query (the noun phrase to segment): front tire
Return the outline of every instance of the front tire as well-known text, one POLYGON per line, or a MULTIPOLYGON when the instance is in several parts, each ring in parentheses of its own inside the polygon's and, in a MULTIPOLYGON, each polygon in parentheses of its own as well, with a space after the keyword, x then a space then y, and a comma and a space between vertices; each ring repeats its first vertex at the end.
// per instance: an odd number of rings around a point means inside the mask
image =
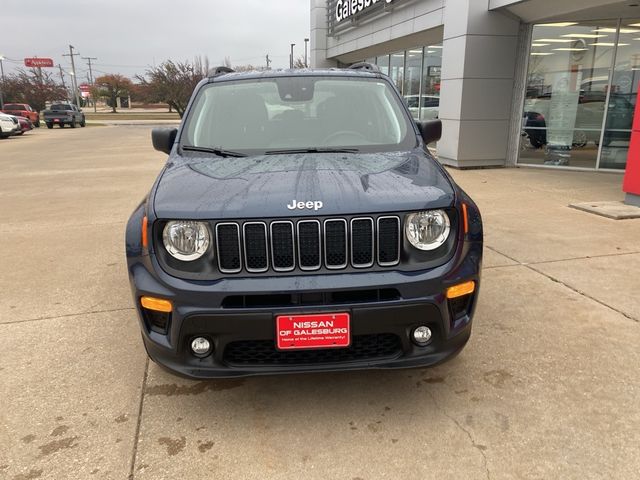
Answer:
POLYGON ((82 122, 81 120, 80 125, 83 129, 86 125, 86 118, 83 117, 82 122))
POLYGON ((39 117, 34 124, 34 125, 36 128, 40 128, 41 124, 39 117))
POLYGON ((53 124, 49 122, 47 122, 46 125, 48 129, 53 129, 53 124))

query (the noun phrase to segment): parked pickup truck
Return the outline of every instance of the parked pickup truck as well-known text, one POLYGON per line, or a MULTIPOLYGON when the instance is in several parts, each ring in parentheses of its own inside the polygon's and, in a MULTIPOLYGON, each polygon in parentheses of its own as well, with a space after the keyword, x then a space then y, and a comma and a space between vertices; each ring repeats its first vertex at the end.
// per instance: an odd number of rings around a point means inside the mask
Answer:
POLYGON ((74 128, 78 125, 84 128, 86 124, 84 113, 75 105, 68 103, 53 103, 50 108, 44 111, 44 121, 49 129, 53 128, 53 124, 58 125, 62 128, 67 124, 74 128))
POLYGON ((40 127, 40 114, 36 111, 33 110, 31 106, 27 104, 11 103, 6 103, 2 110, 3 113, 20 117, 28 118, 36 127, 40 127))

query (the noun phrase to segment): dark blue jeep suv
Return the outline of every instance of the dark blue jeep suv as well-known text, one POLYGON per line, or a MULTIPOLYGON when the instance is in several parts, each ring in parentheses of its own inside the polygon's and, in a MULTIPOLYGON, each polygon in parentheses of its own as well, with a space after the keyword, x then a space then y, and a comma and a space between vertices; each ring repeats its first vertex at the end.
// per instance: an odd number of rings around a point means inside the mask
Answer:
POLYGON ((153 147, 170 155, 149 194, 129 218, 126 235, 128 271, 145 346, 150 358, 177 374, 205 378, 311 371, 429 366, 445 360, 459 352, 469 339, 479 288, 483 235, 481 217, 475 204, 430 154, 426 144, 440 139, 441 121, 415 122, 391 80, 366 63, 346 69, 267 71, 240 73, 220 67, 196 87, 180 128, 153 130, 153 147))

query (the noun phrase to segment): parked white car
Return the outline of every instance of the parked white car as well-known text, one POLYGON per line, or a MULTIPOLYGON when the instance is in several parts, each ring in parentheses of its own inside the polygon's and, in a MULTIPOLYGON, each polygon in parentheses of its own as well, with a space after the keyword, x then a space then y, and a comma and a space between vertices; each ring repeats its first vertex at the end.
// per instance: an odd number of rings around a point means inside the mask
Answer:
POLYGON ((4 114, 0 113, 0 138, 6 138, 12 135, 19 129, 19 125, 15 123, 9 115, 4 114))
MULTIPOLYGON (((439 109, 440 97, 435 95, 423 95, 421 98, 421 103, 420 107, 422 110, 422 115, 421 120, 430 120, 437 119, 439 115, 439 109)), ((419 95, 406 95, 404 98, 414 119, 418 119, 420 114, 419 109, 419 95)))

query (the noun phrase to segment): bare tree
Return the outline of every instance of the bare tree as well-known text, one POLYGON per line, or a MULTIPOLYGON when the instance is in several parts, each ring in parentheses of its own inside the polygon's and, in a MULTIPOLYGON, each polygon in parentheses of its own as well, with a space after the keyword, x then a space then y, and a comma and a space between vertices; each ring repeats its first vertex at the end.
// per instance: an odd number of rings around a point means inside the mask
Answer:
POLYGON ((301 56, 296 59, 295 60, 293 66, 294 69, 302 69, 307 68, 304 61, 304 57, 301 56))
POLYGON ((148 96, 155 101, 166 103, 182 117, 194 89, 198 82, 207 76, 209 71, 209 62, 207 58, 196 57, 193 62, 186 61, 180 62, 168 60, 157 66, 146 71, 145 75, 136 77, 142 86, 147 89, 148 96))
POLYGON ((5 103, 10 103, 12 102, 29 104, 34 110, 39 111, 43 110, 47 101, 51 101, 67 99, 68 93, 65 88, 54 81, 52 74, 46 71, 39 72, 37 69, 31 69, 27 71, 19 68, 16 73, 7 75, 3 85, 3 90, 5 103))

